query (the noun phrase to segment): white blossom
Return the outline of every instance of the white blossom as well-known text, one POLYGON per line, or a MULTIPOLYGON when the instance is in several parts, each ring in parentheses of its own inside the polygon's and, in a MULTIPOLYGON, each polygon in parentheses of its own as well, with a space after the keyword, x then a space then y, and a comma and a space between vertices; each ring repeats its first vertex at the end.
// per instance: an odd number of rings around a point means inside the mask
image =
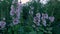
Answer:
POLYGON ((47 13, 43 14, 45 13, 42 13, 42 18, 47 19, 48 19, 48 14, 47 13))
POLYGON ((11 10, 10 13, 11 16, 14 16, 15 12, 11 10))
POLYGON ((20 18, 20 11, 18 9, 15 13, 17 18, 20 18))
POLYGON ((40 18, 41 16, 39 12, 38 14, 37 12, 36 17, 40 18))
POLYGON ((50 22, 53 22, 54 20, 54 16, 50 16, 49 18, 50 22))
POLYGON ((11 5, 10 15, 13 16, 15 13, 14 7, 15 6, 11 5))
POLYGON ((34 17, 34 21, 35 23, 39 23, 40 21, 41 20, 37 17, 34 17))
POLYGON ((3 28, 5 27, 6 23, 7 22, 1 21, 0 22, 0 27, 3 28))
POLYGON ((41 5, 42 4, 46 4, 49 0, 40 0, 41 5))
POLYGON ((47 24, 46 25, 46 20, 42 20, 43 25, 46 26, 47 24))
POLYGON ((11 10, 15 8, 13 7, 15 6, 11 5, 11 10))
POLYGON ((19 22, 18 18, 14 18, 13 23, 15 25, 19 23, 19 22))

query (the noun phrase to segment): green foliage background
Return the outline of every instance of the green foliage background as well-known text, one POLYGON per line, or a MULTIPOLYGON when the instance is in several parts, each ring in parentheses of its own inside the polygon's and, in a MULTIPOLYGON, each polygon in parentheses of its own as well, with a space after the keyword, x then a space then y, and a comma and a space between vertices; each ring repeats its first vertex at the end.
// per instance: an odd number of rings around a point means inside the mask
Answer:
POLYGON ((10 9, 12 1, 13 0, 5 0, 1 2, 0 5, 0 19, 1 21, 4 16, 6 19, 6 24, 7 22, 6 28, 8 28, 3 30, 4 31, 0 31, 1 32, 5 32, 2 34, 12 34, 12 33, 15 34, 29 34, 27 33, 31 34, 35 34, 38 33, 39 34, 43 34, 43 32, 41 31, 37 32, 33 29, 31 25, 33 24, 33 16, 36 16, 34 15, 38 12, 42 12, 40 13, 45 12, 47 12, 49 15, 49 17, 52 13, 53 12, 54 17, 55 15, 55 20, 53 24, 51 25, 53 28, 52 32, 54 33, 52 34, 60 34, 60 1, 56 0, 51 0, 45 5, 44 6, 46 7, 43 7, 41 3, 33 1, 31 2, 26 3, 25 6, 24 5, 22 11, 21 16, 21 20, 20 18, 21 23, 15 26, 10 27, 8 26, 7 25, 12 22, 12 21, 11 17, 9 13, 11 9, 10 9), (34 11, 33 15, 32 15, 29 14, 30 6, 33 6, 34 8, 33 13, 34 11), (8 2, 7 3, 7 1, 8 1, 8 2), (41 9, 41 7, 42 7, 42 8, 41 9), (18 32, 18 30, 19 30, 19 31, 18 32), (13 32, 14 32, 15 33, 13 33, 13 32))

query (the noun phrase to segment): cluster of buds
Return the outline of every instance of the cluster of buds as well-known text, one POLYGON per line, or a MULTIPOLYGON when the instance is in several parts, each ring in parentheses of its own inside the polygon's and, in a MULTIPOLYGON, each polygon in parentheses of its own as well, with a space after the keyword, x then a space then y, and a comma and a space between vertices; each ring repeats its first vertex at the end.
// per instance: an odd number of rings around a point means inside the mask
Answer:
POLYGON ((21 3, 15 2, 15 0, 12 1, 12 3, 13 5, 11 5, 11 11, 10 11, 10 14, 12 16, 12 19, 13 19, 13 23, 15 25, 19 23, 19 19, 20 19, 20 11, 21 11, 21 6, 23 5, 21 3), (16 4, 14 5, 14 4, 16 4), (15 6, 16 5, 16 6, 15 6), (15 17, 14 17, 15 16, 15 17))
POLYGON ((47 25, 46 19, 48 19, 50 22, 53 22, 54 21, 54 16, 50 16, 50 18, 47 13, 42 13, 42 14, 38 13, 36 14, 36 17, 35 16, 33 22, 36 23, 37 25, 40 25, 41 21, 43 25, 46 26, 47 25), (37 23, 38 23, 38 24, 37 23))

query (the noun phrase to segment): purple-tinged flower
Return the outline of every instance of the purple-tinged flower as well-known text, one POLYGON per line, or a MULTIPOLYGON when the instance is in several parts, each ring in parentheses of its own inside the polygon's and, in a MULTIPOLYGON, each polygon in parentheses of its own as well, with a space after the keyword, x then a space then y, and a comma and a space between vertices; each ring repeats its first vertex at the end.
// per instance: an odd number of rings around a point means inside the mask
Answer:
POLYGON ((50 22, 53 22, 55 18, 53 17, 55 16, 50 16, 49 18, 50 22))
POLYGON ((15 13, 17 18, 20 18, 20 11, 17 10, 15 13))
POLYGON ((47 24, 46 25, 46 20, 42 20, 43 25, 46 26, 47 24))
POLYGON ((45 19, 48 19, 48 14, 47 13, 43 14, 45 13, 42 13, 42 17, 45 19))
POLYGON ((34 22, 35 23, 39 23, 40 21, 41 20, 37 17, 34 17, 33 23, 34 22))
POLYGON ((10 15, 13 16, 14 16, 15 12, 14 11, 10 11, 10 15))
POLYGON ((19 22, 18 18, 14 18, 13 23, 15 25, 19 23, 19 22))
POLYGON ((6 23, 7 22, 1 21, 0 22, 0 27, 3 28, 5 27, 6 23))
POLYGON ((15 13, 15 9, 13 5, 11 5, 11 9, 10 14, 12 17, 15 13))
POLYGON ((41 16, 40 13, 37 13, 36 16, 37 17, 40 19, 41 16))

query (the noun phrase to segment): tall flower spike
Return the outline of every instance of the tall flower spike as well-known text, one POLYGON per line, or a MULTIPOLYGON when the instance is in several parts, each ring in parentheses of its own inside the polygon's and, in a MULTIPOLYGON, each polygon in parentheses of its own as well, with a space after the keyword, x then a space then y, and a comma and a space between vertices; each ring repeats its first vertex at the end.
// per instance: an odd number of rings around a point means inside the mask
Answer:
POLYGON ((15 6, 11 5, 11 9, 10 14, 12 16, 14 16, 15 12, 14 13, 15 9, 14 11, 14 7, 15 6))
POLYGON ((49 18, 50 22, 53 22, 55 18, 53 17, 55 16, 50 16, 49 18))
POLYGON ((17 3, 16 14, 18 19, 19 17, 20 19, 20 14, 22 6, 21 3, 17 3))

